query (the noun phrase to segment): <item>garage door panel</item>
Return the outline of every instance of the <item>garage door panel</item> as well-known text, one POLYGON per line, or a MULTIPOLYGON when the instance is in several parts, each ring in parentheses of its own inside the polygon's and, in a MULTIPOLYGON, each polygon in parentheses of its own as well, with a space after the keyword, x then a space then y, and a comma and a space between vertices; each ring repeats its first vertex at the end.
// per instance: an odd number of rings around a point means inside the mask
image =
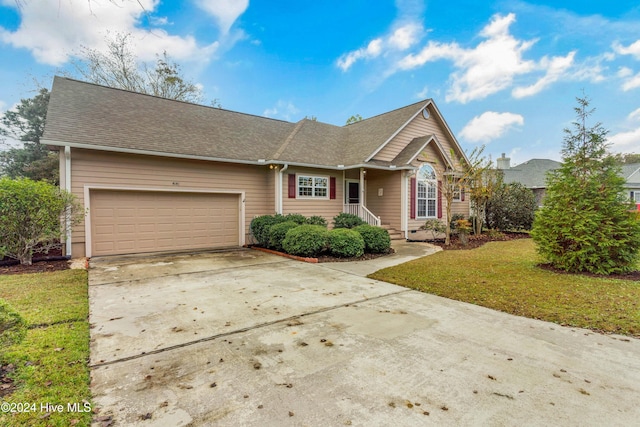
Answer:
POLYGON ((91 202, 91 234, 93 255, 108 255, 160 251, 200 249, 239 245, 239 196, 235 194, 224 194, 136 191, 92 190, 90 194, 91 202))

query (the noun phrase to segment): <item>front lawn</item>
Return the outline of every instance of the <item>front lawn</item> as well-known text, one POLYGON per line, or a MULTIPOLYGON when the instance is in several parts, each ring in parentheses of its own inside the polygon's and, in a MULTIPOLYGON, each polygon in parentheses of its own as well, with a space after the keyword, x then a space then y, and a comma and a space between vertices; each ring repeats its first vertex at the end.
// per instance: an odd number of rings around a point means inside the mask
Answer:
POLYGON ((67 270, 50 273, 0 276, 0 298, 8 302, 25 320, 29 328, 23 341, 8 348, 0 355, 0 363, 6 368, 11 365, 9 378, 13 380, 14 392, 2 398, 2 411, 0 415, 0 426, 88 426, 91 421, 89 380, 89 334, 87 272, 80 270, 67 270), (5 409, 17 411, 12 413, 5 409))
POLYGON ((539 268, 535 265, 540 261, 535 251, 535 243, 529 239, 504 242, 491 242, 479 248, 466 251, 443 251, 427 257, 378 271, 369 277, 429 293, 494 309, 517 315, 554 322, 563 325, 586 328, 599 331, 640 337, 640 282, 636 281, 557 273, 539 268))

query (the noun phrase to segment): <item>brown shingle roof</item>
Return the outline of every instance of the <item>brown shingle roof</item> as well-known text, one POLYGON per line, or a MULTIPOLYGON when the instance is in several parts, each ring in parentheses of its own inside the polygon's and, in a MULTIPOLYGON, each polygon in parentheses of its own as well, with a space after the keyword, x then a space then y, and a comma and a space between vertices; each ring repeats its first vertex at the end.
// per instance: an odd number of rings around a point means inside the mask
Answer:
POLYGON ((423 101, 343 127, 304 119, 297 124, 273 119, 140 94, 55 76, 51 94, 43 141, 52 145, 86 146, 98 149, 119 150, 167 155, 208 158, 252 163, 260 160, 284 162, 331 167, 360 165, 412 118, 428 101, 423 101))

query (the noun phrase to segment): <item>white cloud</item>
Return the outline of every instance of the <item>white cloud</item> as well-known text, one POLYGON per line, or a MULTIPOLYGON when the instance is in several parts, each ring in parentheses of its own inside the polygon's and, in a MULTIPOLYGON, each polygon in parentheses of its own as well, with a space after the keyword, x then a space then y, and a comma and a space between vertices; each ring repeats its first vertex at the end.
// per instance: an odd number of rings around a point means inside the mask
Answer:
POLYGON ((550 59, 544 57, 540 60, 539 65, 541 68, 546 70, 546 74, 532 85, 522 87, 515 87, 511 94, 516 98, 521 98, 534 95, 538 93, 560 79, 565 76, 568 70, 573 65, 576 52, 575 50, 564 57, 554 57, 550 59))
POLYGON ((382 39, 377 38, 373 40, 365 47, 355 50, 343 55, 338 59, 337 64, 340 68, 344 71, 348 70, 355 62, 361 59, 368 59, 377 57, 381 53, 382 49, 382 39))
POLYGON ((234 22, 245 12, 249 5, 249 0, 197 0, 197 4, 200 8, 214 17, 218 23, 223 34, 228 33, 234 22))
POLYGON ((637 152, 640 145, 640 107, 632 112, 627 117, 627 121, 632 129, 614 134, 608 137, 608 141, 611 145, 611 147, 614 151, 627 152, 637 152))
POLYGON ((421 24, 414 22, 409 22, 398 27, 389 34, 383 37, 376 38, 371 41, 364 47, 349 52, 342 55, 337 61, 337 66, 346 72, 357 60, 376 58, 381 55, 406 50, 418 42, 424 30, 421 24))
POLYGON ((515 126, 520 126, 524 125, 524 119, 522 115, 511 113, 500 113, 491 111, 487 111, 479 116, 474 117, 460 132, 460 136, 464 139, 470 142, 482 142, 486 143, 492 140, 500 137, 515 126))
POLYGON ((290 101, 278 100, 275 106, 271 108, 266 109, 263 113, 264 117, 275 118, 279 118, 283 119, 287 121, 291 121, 293 115, 299 113, 299 109, 290 101))
MULTIPOLYGON (((21 2, 18 10, 21 17, 20 27, 13 32, 0 27, 0 41, 11 46, 30 50, 35 59, 41 63, 57 66, 63 65, 82 46, 103 51, 106 47, 105 36, 110 32, 131 33, 134 40, 140 41, 134 52, 141 61, 154 60, 156 54, 165 51, 174 59, 207 61, 219 47, 218 41, 206 46, 200 46, 194 37, 172 35, 158 26, 149 31, 137 27, 144 16, 152 15, 150 22, 164 22, 163 17, 153 17, 153 13, 159 4, 159 0, 122 1, 117 4, 108 1, 100 2, 80 2, 49 0, 34 2, 21 2)), ((8 0, 2 0, 6 6, 17 8, 16 3, 8 0)))
POLYGON ((615 52, 621 55, 630 55, 635 57, 635 58, 640 60, 640 40, 639 40, 626 47, 625 47, 618 43, 614 43, 612 47, 615 52))
POLYGON ((617 73, 617 76, 621 78, 625 78, 630 76, 634 73, 633 72, 630 68, 626 67, 620 67, 617 73))
POLYGON ((398 64, 398 69, 407 70, 422 66, 426 63, 442 59, 447 59, 452 61, 457 70, 451 75, 451 86, 446 95, 446 101, 458 101, 464 103, 489 96, 512 85, 515 76, 528 73, 536 69, 535 62, 523 59, 523 54, 534 44, 536 40, 526 41, 518 40, 510 34, 509 27, 515 20, 515 14, 504 15, 494 15, 490 23, 481 31, 480 36, 487 39, 472 49, 461 48, 457 43, 442 43, 430 41, 418 54, 411 54, 404 57, 398 64))

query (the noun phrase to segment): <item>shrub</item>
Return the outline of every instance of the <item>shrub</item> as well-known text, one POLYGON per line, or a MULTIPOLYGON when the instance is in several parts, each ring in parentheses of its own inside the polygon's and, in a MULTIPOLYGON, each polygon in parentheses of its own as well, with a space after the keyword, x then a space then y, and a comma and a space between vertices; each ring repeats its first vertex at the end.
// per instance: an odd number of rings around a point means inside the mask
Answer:
POLYGON ((80 218, 81 211, 73 195, 53 185, 43 181, 35 181, 25 178, 15 180, 4 178, 0 180, 0 243, 0 256, 6 256, 19 260, 21 264, 31 265, 34 252, 45 252, 54 247, 60 246, 60 238, 67 235, 68 225, 74 225, 80 218))
POLYGON ((269 247, 279 251, 282 250, 282 243, 288 231, 301 225, 293 221, 286 221, 276 224, 272 225, 269 230, 269 247))
POLYGON ((328 225, 327 221, 324 217, 318 216, 313 216, 306 218, 306 219, 305 223, 311 225, 320 225, 326 227, 328 225))
POLYGON ((432 237, 435 241, 436 235, 444 233, 446 230, 445 224, 441 221, 437 219, 428 219, 420 228, 432 233, 432 237))
POLYGON ((366 222, 356 215, 352 214, 345 213, 341 213, 333 218, 334 224, 334 228, 345 228, 350 229, 360 225, 366 224, 366 222))
POLYGON ((335 228, 329 232, 329 248, 332 255, 339 257, 358 257, 364 255, 365 242, 361 234, 354 230, 342 228, 335 228))
POLYGON ((486 212, 487 227, 503 231, 507 230, 522 229, 527 230, 531 229, 537 204, 535 196, 531 190, 518 183, 504 184, 496 189, 494 193, 487 203, 486 212))
POLYGON ((287 214, 284 218, 285 221, 292 221, 298 224, 299 225, 305 224, 307 219, 306 217, 300 214, 292 213, 294 214, 287 214))
POLYGON ((27 329, 26 321, 14 310, 11 307, 8 303, 0 299, 0 350, 22 341, 26 335, 27 329))
POLYGON ((451 216, 450 225, 450 229, 453 231, 455 231, 457 226, 458 221, 466 219, 464 218, 466 217, 462 214, 456 213, 451 216))
POLYGON ((325 227, 317 225, 301 225, 288 231, 282 243, 283 250, 290 254, 309 257, 318 255, 328 245, 328 231, 325 227))
POLYGON ((365 245, 365 252, 370 253, 384 253, 390 248, 391 242, 389 234, 387 230, 380 227, 377 227, 366 224, 353 228, 353 230, 359 233, 363 238, 365 245))
POLYGON ((259 216, 253 219, 250 225, 250 229, 255 239, 258 244, 264 247, 268 247, 269 243, 270 235, 269 236, 270 228, 274 225, 286 221, 285 217, 281 215, 278 214, 274 215, 267 215, 259 216))

